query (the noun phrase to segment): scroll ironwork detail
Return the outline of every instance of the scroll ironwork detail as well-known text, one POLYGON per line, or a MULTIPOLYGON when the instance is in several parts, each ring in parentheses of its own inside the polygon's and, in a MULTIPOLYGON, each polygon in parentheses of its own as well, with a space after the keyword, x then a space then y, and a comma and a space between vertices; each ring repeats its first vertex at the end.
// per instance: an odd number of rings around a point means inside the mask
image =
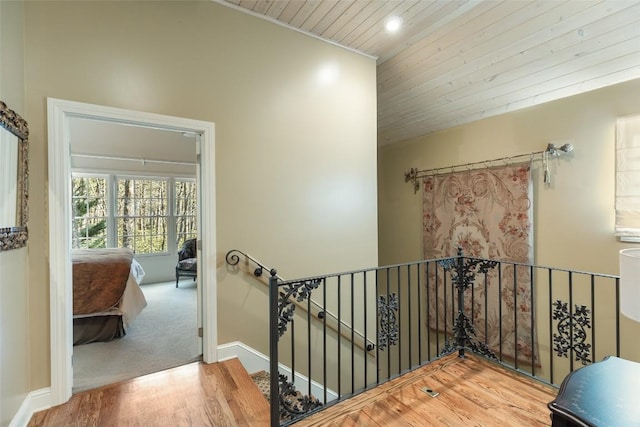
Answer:
POLYGON ((288 381, 287 375, 279 374, 279 381, 280 417, 280 421, 285 421, 294 420, 322 406, 322 403, 316 398, 312 396, 304 395, 297 391, 292 383, 288 381))
POLYGON ((591 344, 586 343, 587 335, 586 330, 591 328, 590 310, 584 305, 575 305, 573 312, 570 311, 567 303, 557 299, 553 304, 553 310, 552 319, 558 321, 557 328, 558 333, 553 333, 554 350, 558 356, 568 358, 571 350, 574 352, 575 360, 581 362, 584 366, 592 362, 590 358, 591 354, 591 344))
POLYGON ((311 279, 290 283, 284 286, 278 297, 278 331, 279 337, 283 336, 287 329, 287 323, 292 322, 295 309, 294 299, 299 302, 302 302, 308 299, 310 299, 312 291, 317 288, 321 283, 323 279, 311 279))
POLYGON ((380 328, 378 339, 378 345, 380 350, 384 350, 386 347, 397 344, 398 340, 398 331, 397 318, 396 314, 398 310, 398 296, 394 293, 387 297, 381 294, 378 299, 378 304, 380 328))
POLYGON ((464 291, 472 286, 475 280, 476 274, 485 274, 498 265, 498 261, 472 258, 462 258, 462 252, 460 248, 458 251, 458 258, 450 258, 439 261, 438 264, 446 271, 450 271, 452 281, 457 291, 458 305, 458 312, 453 327, 453 336, 447 339, 443 348, 440 354, 443 355, 451 353, 458 350, 460 357, 464 357, 464 349, 468 348, 472 351, 492 359, 498 359, 495 354, 486 343, 482 343, 475 339, 476 335, 475 327, 470 319, 464 312, 464 291))

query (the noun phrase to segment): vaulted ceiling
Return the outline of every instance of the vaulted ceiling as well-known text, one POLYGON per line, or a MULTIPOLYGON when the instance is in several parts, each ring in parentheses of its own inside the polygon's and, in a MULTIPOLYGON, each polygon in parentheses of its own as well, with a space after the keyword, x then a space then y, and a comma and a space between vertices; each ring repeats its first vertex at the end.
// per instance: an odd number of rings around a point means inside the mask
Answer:
POLYGON ((516 110, 640 77, 640 0, 544 0, 540 1, 396 0, 217 0, 233 7, 310 34, 373 57, 377 59, 378 143, 384 145, 427 134, 457 125, 516 110), (384 31, 385 21, 391 16, 401 16, 403 24, 399 32, 390 35, 384 31))

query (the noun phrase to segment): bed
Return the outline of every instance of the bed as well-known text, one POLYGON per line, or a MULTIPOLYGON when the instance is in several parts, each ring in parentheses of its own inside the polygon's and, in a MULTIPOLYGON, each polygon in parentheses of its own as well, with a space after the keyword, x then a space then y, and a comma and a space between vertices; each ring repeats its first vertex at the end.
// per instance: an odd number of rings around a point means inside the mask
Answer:
POLYGON ((84 249, 72 250, 73 284, 73 344, 77 345, 101 341, 108 341, 125 336, 127 329, 147 304, 139 284, 144 276, 144 271, 140 265, 133 257, 133 252, 127 248, 110 248, 106 249, 84 249))

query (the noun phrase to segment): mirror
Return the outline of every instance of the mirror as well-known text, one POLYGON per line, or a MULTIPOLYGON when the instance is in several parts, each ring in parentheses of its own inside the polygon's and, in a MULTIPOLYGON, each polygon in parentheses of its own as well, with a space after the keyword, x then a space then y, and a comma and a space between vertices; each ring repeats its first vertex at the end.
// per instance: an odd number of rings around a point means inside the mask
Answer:
POLYGON ((5 103, 0 100, 0 251, 3 251, 20 248, 26 245, 28 237, 27 229, 28 211, 27 207, 28 195, 28 127, 26 121, 19 115, 7 107, 5 103))

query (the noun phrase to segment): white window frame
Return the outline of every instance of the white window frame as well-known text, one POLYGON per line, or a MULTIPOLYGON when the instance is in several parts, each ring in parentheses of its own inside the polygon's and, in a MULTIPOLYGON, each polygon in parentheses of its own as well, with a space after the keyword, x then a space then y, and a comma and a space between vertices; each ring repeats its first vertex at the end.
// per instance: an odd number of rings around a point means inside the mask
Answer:
MULTIPOLYGON (((177 244, 177 230, 176 223, 177 213, 175 207, 175 190, 176 182, 181 181, 196 182, 195 178, 190 176, 162 176, 138 174, 120 173, 91 173, 78 171, 73 173, 73 178, 85 177, 102 178, 107 180, 107 196, 108 200, 107 205, 108 214, 107 221, 107 247, 111 248, 115 247, 119 244, 117 224, 119 217, 118 212, 117 199, 118 193, 117 189, 119 180, 127 179, 134 180, 151 180, 166 181, 167 189, 167 216, 165 217, 167 222, 167 250, 163 252, 141 253, 136 251, 136 257, 160 256, 177 252, 179 248, 177 244)), ((74 222, 71 227, 75 226, 74 222)))
POLYGON ((634 115, 620 118, 616 122, 616 161, 615 174, 616 178, 615 199, 615 235, 621 242, 640 242, 640 115, 634 115))
MULTIPOLYGON (((136 244, 132 249, 137 256, 151 256, 166 255, 172 252, 171 241, 172 237, 175 233, 171 226, 169 218, 172 214, 170 207, 170 202, 173 183, 173 179, 168 177, 156 176, 149 176, 117 174, 114 178, 113 196, 112 200, 114 204, 113 216, 114 220, 114 227, 111 231, 114 238, 114 244, 120 248, 120 240, 121 236, 118 233, 118 222, 123 216, 119 215, 118 196, 118 190, 119 182, 124 180, 139 181, 157 181, 165 183, 166 193, 166 197, 164 201, 166 206, 165 215, 156 216, 156 218, 163 218, 166 222, 166 250, 155 252, 139 252, 136 244)), ((140 215, 138 211, 130 217, 137 218, 142 218, 149 219, 154 217, 140 215)), ((141 236, 134 236, 134 240, 141 236)))

